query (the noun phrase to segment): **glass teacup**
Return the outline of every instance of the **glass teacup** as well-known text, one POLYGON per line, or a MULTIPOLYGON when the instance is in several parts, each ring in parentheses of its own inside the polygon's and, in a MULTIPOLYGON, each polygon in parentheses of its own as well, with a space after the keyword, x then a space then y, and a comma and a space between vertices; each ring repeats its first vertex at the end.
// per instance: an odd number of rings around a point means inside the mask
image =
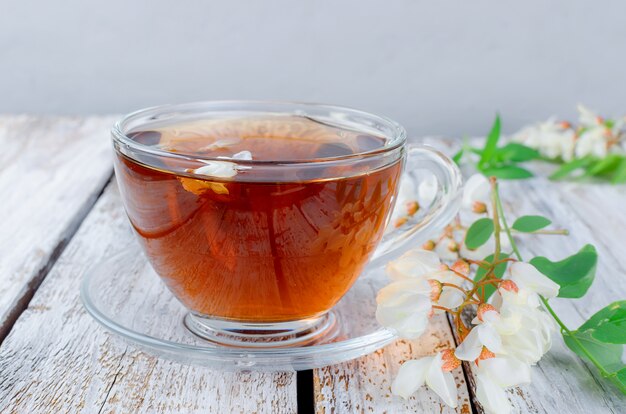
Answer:
POLYGON ((116 175, 127 214, 150 263, 174 295, 189 311, 184 323, 194 334, 224 345, 265 346, 287 346, 331 339, 339 331, 331 310, 368 265, 382 263, 422 240, 429 232, 445 224, 455 213, 461 177, 453 163, 437 151, 423 146, 406 145, 406 133, 400 125, 388 119, 349 108, 313 104, 233 101, 229 102, 206 102, 151 108, 132 113, 117 123, 113 130, 116 175), (397 197, 400 179, 408 162, 411 187, 416 190, 425 172, 435 178, 429 203, 405 225, 385 231, 397 197))

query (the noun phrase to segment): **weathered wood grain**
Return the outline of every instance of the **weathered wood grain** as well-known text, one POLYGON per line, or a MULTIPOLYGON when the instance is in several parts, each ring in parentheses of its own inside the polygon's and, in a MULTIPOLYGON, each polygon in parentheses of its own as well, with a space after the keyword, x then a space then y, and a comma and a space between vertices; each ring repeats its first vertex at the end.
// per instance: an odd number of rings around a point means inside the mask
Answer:
POLYGON ((296 375, 292 373, 277 373, 273 374, 218 372, 203 368, 183 365, 154 357, 127 346, 105 331, 86 313, 79 299, 79 286, 84 270, 114 250, 117 243, 127 243, 130 232, 115 185, 110 185, 65 250, 0 348, 0 413, 84 412, 89 413, 195 413, 258 412, 287 413, 296 412, 296 375))
POLYGON ((472 410, 463 372, 461 368, 453 371, 458 388, 458 409, 452 409, 446 406, 435 393, 425 387, 420 388, 408 401, 392 394, 390 387, 399 367, 404 361, 430 355, 444 349, 454 347, 454 343, 446 317, 441 315, 434 318, 430 328, 423 336, 416 340, 399 340, 372 354, 346 363, 314 370, 316 412, 325 414, 361 412, 368 413, 471 413, 472 410))
POLYGON ((91 207, 112 173, 109 131, 115 117, 92 117, 86 118, 64 117, 0 116, 0 216, 3 224, 0 233, 0 343, 54 261, 91 207))

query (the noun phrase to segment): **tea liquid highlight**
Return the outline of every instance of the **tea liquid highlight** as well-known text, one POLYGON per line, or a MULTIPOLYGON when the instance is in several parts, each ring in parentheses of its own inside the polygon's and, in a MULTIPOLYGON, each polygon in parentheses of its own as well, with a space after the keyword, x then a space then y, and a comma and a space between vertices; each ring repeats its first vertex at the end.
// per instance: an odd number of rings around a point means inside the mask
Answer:
MULTIPOLYGON (((330 309, 347 291, 361 272, 381 237, 392 206, 393 193, 401 172, 401 160, 377 169, 356 174, 345 168, 319 166, 317 170, 277 169, 272 180, 257 179, 254 168, 239 171, 235 177, 219 179, 174 172, 176 160, 164 157, 159 166, 150 166, 117 152, 115 165, 127 213, 155 270, 184 305, 200 315, 239 321, 280 322, 316 316, 330 309)), ((240 151, 250 151, 254 160, 286 161, 333 157, 382 148, 385 143, 383 138, 329 126, 304 117, 272 116, 254 119, 210 120, 130 133, 136 141, 172 152, 190 156, 231 157, 240 151)))

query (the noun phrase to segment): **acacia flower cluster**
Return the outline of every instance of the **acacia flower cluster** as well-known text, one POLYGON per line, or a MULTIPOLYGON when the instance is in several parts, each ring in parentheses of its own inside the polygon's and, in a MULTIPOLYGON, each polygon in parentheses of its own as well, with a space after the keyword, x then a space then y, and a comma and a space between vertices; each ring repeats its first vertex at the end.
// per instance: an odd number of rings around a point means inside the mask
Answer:
MULTIPOLYGON (((446 313, 457 338, 457 349, 448 349, 431 356, 402 364, 392 387, 393 393, 407 398, 425 383, 449 405, 456 406, 457 396, 452 371, 463 363, 473 371, 477 386, 475 397, 487 413, 508 413, 511 409, 505 389, 530 382, 530 369, 550 348, 555 326, 569 349, 596 368, 600 375, 626 395, 626 363, 623 359, 623 350, 626 343, 626 300, 615 301, 600 309, 576 329, 569 328, 559 317, 549 302, 551 298, 578 299, 587 293, 595 278, 598 259, 596 248, 589 243, 575 253, 556 262, 541 256, 524 261, 513 235, 568 235, 566 230, 545 228, 552 223, 550 219, 537 215, 518 216, 510 226, 500 198, 498 179, 527 179, 535 175, 520 164, 543 158, 563 163, 550 175, 551 179, 573 178, 587 180, 604 179, 616 184, 626 184, 626 119, 607 120, 580 106, 580 127, 552 121, 528 128, 516 137, 518 141, 499 146, 501 119, 497 115, 482 147, 472 147, 466 140, 452 159, 459 165, 470 166, 481 173, 467 179, 460 213, 438 239, 427 241, 421 249, 410 251, 386 267, 393 283, 379 291, 377 314, 380 323, 405 338, 417 338, 427 329, 430 319, 437 313, 446 313), (464 317, 473 312, 475 316, 471 321, 464 317)), ((427 194, 430 186, 421 186, 412 194, 401 194, 399 227, 410 221, 420 206, 410 201, 416 197, 425 205, 429 205, 427 194)), ((415 189, 414 183, 407 183, 400 191, 415 189)))
POLYGON ((579 124, 576 126, 566 121, 559 121, 554 118, 525 128, 514 135, 512 140, 539 151, 542 156, 551 159, 557 159, 568 162, 576 158, 583 158, 589 156, 597 158, 604 158, 611 153, 617 153, 622 154, 626 153, 626 117, 613 120, 604 118, 580 104, 578 108, 579 116, 579 124))
POLYGON ((392 393, 407 398, 425 383, 449 405, 456 408, 457 389, 451 372, 465 361, 474 368, 477 384, 476 397, 487 413, 509 413, 511 408, 505 389, 530 382, 530 367, 538 362, 550 348, 556 324, 542 306, 542 300, 556 297, 559 292, 559 285, 537 270, 533 265, 511 257, 504 251, 511 248, 511 243, 503 244, 500 235, 500 222, 495 180, 491 183, 483 175, 475 175, 468 180, 463 199, 465 214, 499 223, 477 250, 467 249, 469 231, 457 221, 447 228, 440 240, 427 243, 427 249, 411 250, 387 265, 386 271, 393 282, 381 289, 377 297, 378 306, 376 316, 379 322, 404 338, 416 338, 424 333, 433 314, 448 313, 459 340, 457 349, 448 349, 429 357, 404 362, 392 386, 392 393), (462 317, 467 307, 476 311, 476 317, 468 322, 462 317), (460 237, 465 241, 456 250, 448 247, 460 237), (472 277, 473 270, 481 274, 480 278, 472 277), (501 273, 502 265, 507 266, 506 272, 501 273))

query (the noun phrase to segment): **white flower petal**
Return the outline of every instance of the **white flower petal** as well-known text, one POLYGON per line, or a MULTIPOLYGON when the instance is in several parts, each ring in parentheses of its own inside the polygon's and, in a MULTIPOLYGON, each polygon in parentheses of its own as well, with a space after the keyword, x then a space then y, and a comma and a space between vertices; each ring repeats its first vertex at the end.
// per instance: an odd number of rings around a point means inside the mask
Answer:
POLYGON ((472 329, 467 336, 460 345, 456 348, 455 355, 458 359, 468 361, 473 361, 477 359, 482 351, 483 344, 481 342, 479 338, 479 333, 477 329, 472 329))
POLYGON ((404 338, 415 338, 421 336, 427 327, 432 309, 432 304, 430 298, 430 286, 426 280, 414 279, 408 279, 392 283, 380 290, 377 296, 377 303, 376 318, 380 324, 397 332, 398 335, 404 338))
POLYGON ((436 244, 434 252, 441 260, 446 260, 451 261, 455 260, 459 258, 458 252, 450 250, 450 244, 456 244, 456 241, 450 238, 445 237, 436 244))
POLYGON ((483 375, 479 372, 477 376, 477 383, 476 396, 487 414, 507 414, 511 412, 511 405, 505 391, 491 380, 487 375, 483 375))
POLYGON ((491 380, 497 385, 504 388, 530 383, 531 379, 530 366, 516 359, 507 357, 498 357, 494 358, 491 358, 480 361, 479 368, 479 372, 490 377, 491 380))
POLYGON ((438 191, 438 184, 437 180, 435 176, 430 176, 422 181, 418 187, 419 203, 424 206, 429 206, 433 201, 437 195, 438 191))
POLYGON ((457 408, 457 387, 453 376, 451 372, 444 372, 442 369, 442 356, 439 352, 431 363, 426 376, 426 384, 449 406, 453 408, 457 408))
POLYGON ((465 299, 463 294, 459 290, 452 288, 448 287, 444 287, 442 291, 441 295, 437 303, 442 306, 448 308, 453 309, 461 305, 465 299))
POLYGON ((419 249, 415 249, 407 252, 397 259, 389 263, 386 268, 387 273, 393 280, 397 280, 409 278, 419 278, 424 274, 433 272, 438 270, 441 264, 441 262, 436 252, 419 249))
POLYGON ((429 368, 432 364, 434 357, 425 357, 418 360, 410 360, 405 362, 400 368, 392 384, 391 389, 392 393, 407 399, 425 383, 426 376, 429 368))
POLYGON ((560 286, 538 271, 533 265, 522 262, 515 262, 510 268, 511 278, 519 287, 533 291, 547 298, 552 298, 558 295, 560 286))
POLYGON ((194 170, 193 171, 195 174, 208 176, 210 177, 229 178, 235 176, 237 173, 237 166, 235 163, 224 161, 204 161, 206 165, 201 167, 194 170))
POLYGON ((490 351, 494 353, 498 353, 502 352, 502 341, 500 335, 492 325, 488 323, 484 323, 477 326, 472 330, 477 330, 480 343, 486 347, 490 351))
POLYGON ((485 176, 481 174, 474 174, 469 178, 465 184, 462 200, 462 206, 466 209, 471 210, 474 203, 478 201, 489 205, 490 188, 489 182, 485 176))
POLYGON ((594 112, 582 104, 578 104, 577 109, 579 113, 579 121, 582 125, 587 126, 592 126, 598 124, 598 115, 594 112))
POLYGON ((389 224, 385 229, 385 233, 390 233, 395 229, 393 225, 396 221, 407 214, 406 205, 409 201, 413 201, 415 198, 415 182, 409 174, 403 174, 403 175, 398 186, 398 194, 395 201, 394 209, 389 220, 389 224))
POLYGON ((245 150, 235 154, 231 157, 232 159, 241 160, 252 160, 252 155, 250 151, 245 150))

